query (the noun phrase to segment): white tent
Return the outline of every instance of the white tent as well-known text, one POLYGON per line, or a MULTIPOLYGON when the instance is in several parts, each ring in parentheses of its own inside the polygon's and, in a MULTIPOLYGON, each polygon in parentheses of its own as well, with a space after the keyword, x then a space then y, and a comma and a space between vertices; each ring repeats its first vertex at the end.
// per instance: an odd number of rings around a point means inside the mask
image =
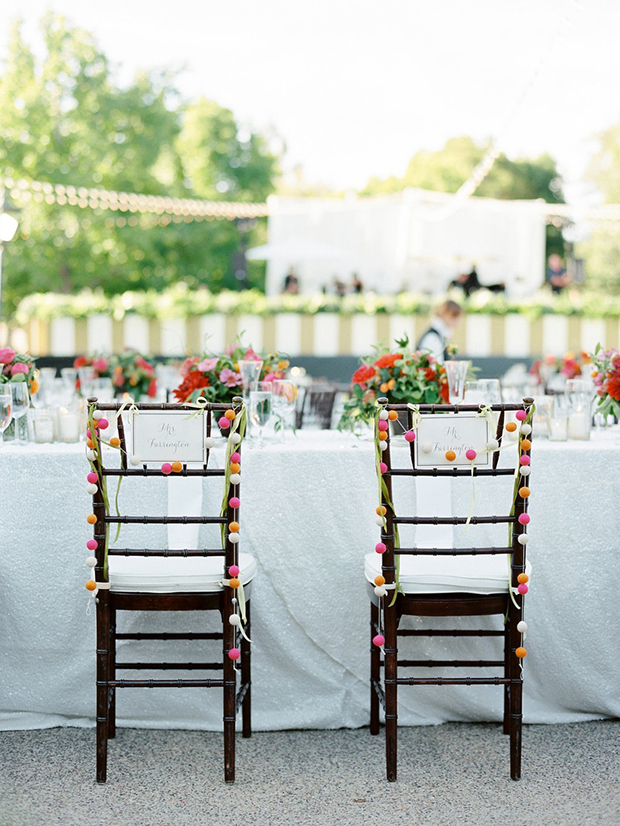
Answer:
POLYGON ((475 264, 482 284, 506 282, 508 295, 516 297, 532 294, 544 280, 545 232, 544 212, 539 201, 507 201, 474 197, 462 200, 453 195, 417 189, 410 189, 394 195, 367 198, 355 197, 335 198, 271 197, 269 201, 269 243, 262 250, 249 256, 267 259, 267 294, 279 293, 288 268, 294 265, 303 293, 310 293, 331 287, 335 277, 348 282, 355 271, 367 289, 382 293, 395 293, 402 289, 432 293, 443 292, 451 280, 475 264))

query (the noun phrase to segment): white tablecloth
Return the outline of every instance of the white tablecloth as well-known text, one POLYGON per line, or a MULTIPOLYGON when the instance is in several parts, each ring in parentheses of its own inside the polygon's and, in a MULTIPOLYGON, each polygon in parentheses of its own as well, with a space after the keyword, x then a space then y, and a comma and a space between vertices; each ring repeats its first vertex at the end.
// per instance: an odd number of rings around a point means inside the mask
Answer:
MULTIPOLYGON (((368 601, 363 574, 363 558, 379 538, 374 519, 377 496, 372 444, 330 432, 301 432, 284 443, 244 449, 242 496, 242 549, 256 554, 260 568, 253 584, 253 710, 256 729, 356 727, 368 723, 368 601)), ((0 728, 26 728, 69 724, 92 725, 95 712, 95 617, 87 614, 85 543, 91 532, 84 518, 91 508, 85 489, 86 463, 81 446, 5 447, 0 449, 0 728)), ((525 607, 529 626, 525 667, 525 719, 529 722, 565 722, 620 715, 620 660, 617 656, 620 517, 615 487, 620 449, 620 432, 585 443, 550 443, 538 439, 533 447, 530 541, 527 553, 535 569, 525 607)), ((126 690, 119 693, 119 725, 216 729, 221 727, 221 697, 216 691, 126 690)), ((399 694, 399 721, 403 724, 426 724, 454 720, 500 720, 503 691, 494 687, 451 687, 402 689, 399 694)), ((168 487, 189 481, 162 477, 145 496, 144 481, 124 480, 121 493, 125 513, 166 513, 168 487)), ((418 655, 489 657, 493 641, 418 640, 418 655)), ((197 629, 204 620, 200 615, 121 615, 121 629, 197 629)), ((476 513, 504 513, 511 481, 485 502, 485 479, 476 482, 476 513)), ((160 659, 200 659, 194 644, 157 643, 160 659)), ((464 480, 453 494, 455 512, 467 513, 471 496, 470 480, 464 480)), ((119 647, 119 659, 139 659, 146 646, 124 641, 119 647)), ((457 541, 471 545, 484 528, 471 526, 457 541)), ((131 527, 123 528, 123 544, 131 545, 131 527)), ((481 626, 498 622, 489 617, 481 626)))

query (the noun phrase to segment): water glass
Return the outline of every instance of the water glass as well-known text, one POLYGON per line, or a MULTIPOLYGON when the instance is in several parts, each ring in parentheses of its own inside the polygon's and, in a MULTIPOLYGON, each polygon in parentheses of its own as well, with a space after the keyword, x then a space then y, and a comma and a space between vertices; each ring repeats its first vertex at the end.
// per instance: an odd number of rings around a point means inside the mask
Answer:
POLYGON ((277 415, 282 427, 283 434, 287 424, 296 411, 298 395, 298 389, 296 385, 290 381, 281 379, 277 379, 272 382, 272 389, 274 413, 277 415))
POLYGON ((55 416, 54 412, 48 409, 40 408, 42 409, 30 409, 29 416, 33 438, 35 443, 53 443, 55 436, 55 416))
POLYGON ((246 401, 250 398, 250 393, 257 390, 258 382, 261 372, 263 364, 262 360, 239 360, 238 367, 242 380, 243 396, 246 401))
POLYGON ((569 409, 566 396, 554 396, 550 406, 549 419, 549 441, 566 441, 568 438, 568 423, 569 409))
POLYGON ((12 396, 12 414, 15 421, 15 443, 22 444, 27 441, 27 427, 26 430, 26 438, 20 437, 20 429, 21 419, 27 414, 30 404, 30 397, 28 383, 24 381, 20 382, 9 382, 7 385, 10 389, 12 396))
POLYGON ((465 381, 470 363, 468 360, 451 360, 444 363, 448 380, 450 404, 461 404, 463 400, 465 388, 465 381))
POLYGON ((264 390, 255 390, 250 392, 250 401, 249 410, 252 429, 256 427, 258 434, 258 447, 263 447, 263 442, 262 434, 264 426, 270 421, 273 412, 272 403, 272 393, 264 390))
POLYGON ((7 385, 0 385, 0 446, 3 442, 3 435, 4 431, 8 426, 12 419, 12 395, 10 390, 6 389, 7 385))

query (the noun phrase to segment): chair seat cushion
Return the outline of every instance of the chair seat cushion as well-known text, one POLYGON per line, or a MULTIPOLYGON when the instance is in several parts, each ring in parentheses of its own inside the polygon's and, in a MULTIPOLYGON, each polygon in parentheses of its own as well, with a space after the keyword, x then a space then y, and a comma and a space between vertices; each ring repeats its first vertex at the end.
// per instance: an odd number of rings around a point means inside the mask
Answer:
MULTIPOLYGON (((399 581, 404 593, 465 593, 484 594, 508 592, 510 555, 504 554, 497 555, 423 556, 401 555, 400 560, 400 570, 399 581)), ((381 573, 381 555, 374 553, 365 555, 365 574, 368 581, 374 584, 374 578, 381 573)), ((531 575, 531 566, 528 561, 526 565, 527 574, 531 575)))
MULTIPOLYGON (((221 590, 224 577, 224 565, 222 556, 205 557, 183 557, 109 556, 108 573, 112 591, 156 593, 193 592, 216 592, 221 590)), ((256 560, 251 554, 239 553, 240 580, 244 586, 250 582, 256 573, 256 560)))

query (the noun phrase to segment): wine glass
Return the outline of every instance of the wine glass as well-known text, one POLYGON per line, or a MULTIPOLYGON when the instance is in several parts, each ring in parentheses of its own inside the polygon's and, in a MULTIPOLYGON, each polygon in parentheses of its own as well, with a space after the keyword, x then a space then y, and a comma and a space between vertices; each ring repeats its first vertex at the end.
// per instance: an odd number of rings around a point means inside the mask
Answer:
POLYGON ((250 397, 250 393, 257 390, 258 382, 264 361, 258 359, 252 360, 242 360, 238 361, 238 368, 242 379, 243 397, 247 401, 250 397))
POLYGON ((470 363, 468 360, 448 360, 444 365, 448 381, 450 402, 452 404, 458 404, 462 403, 465 389, 465 381, 470 363))
POLYGON ((262 449, 263 443, 262 431, 264 427, 270 420, 273 412, 272 403, 272 393, 262 390, 250 391, 250 417, 253 427, 255 426, 258 431, 258 447, 262 449))
POLYGON ((0 447, 3 442, 3 435, 4 431, 9 424, 12 418, 12 395, 10 389, 6 389, 0 384, 0 447))
POLYGON ((20 424, 20 419, 26 415, 30 405, 30 400, 28 383, 24 381, 20 382, 9 382, 8 386, 12 395, 12 414, 15 421, 15 440, 16 444, 22 444, 26 441, 19 437, 20 424))
POLYGON ((290 381, 282 379, 277 379, 272 382, 272 400, 274 412, 277 416, 282 427, 282 434, 284 435, 285 430, 290 413, 296 409, 298 394, 298 390, 296 385, 290 381))

